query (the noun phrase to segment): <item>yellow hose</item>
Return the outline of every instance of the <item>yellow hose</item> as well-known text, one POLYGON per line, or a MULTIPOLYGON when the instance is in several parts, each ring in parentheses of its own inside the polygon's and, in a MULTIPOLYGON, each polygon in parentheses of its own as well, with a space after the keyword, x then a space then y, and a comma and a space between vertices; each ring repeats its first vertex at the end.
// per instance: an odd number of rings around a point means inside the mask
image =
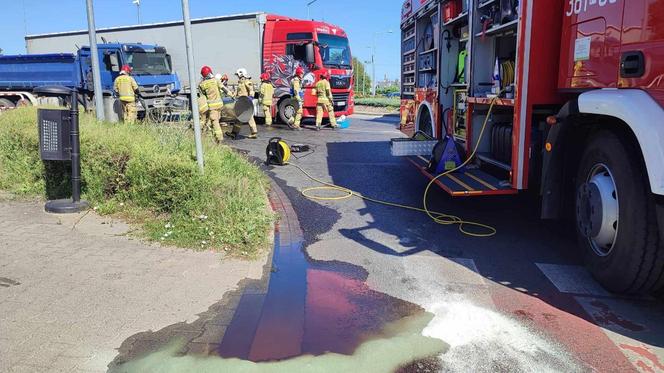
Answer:
POLYGON ((437 176, 430 181, 425 189, 423 196, 423 208, 415 207, 377 199, 366 196, 356 191, 321 180, 313 176, 296 164, 291 164, 311 180, 324 186, 304 188, 300 193, 305 197, 312 200, 327 201, 336 201, 348 199, 354 196, 373 203, 415 211, 424 213, 436 223, 442 225, 457 225, 460 232, 466 235, 474 237, 490 237, 495 235, 497 231, 494 227, 477 222, 464 220, 457 216, 429 210, 427 204, 427 198, 432 186, 438 180, 466 166, 475 156, 489 120, 492 111, 498 96, 492 99, 485 119, 482 126, 477 143, 469 157, 459 166, 453 169, 447 171, 437 176), (318 196, 310 192, 330 190, 342 193, 341 195, 330 197, 318 196), (466 226, 478 228, 485 232, 473 232, 466 229, 466 226))

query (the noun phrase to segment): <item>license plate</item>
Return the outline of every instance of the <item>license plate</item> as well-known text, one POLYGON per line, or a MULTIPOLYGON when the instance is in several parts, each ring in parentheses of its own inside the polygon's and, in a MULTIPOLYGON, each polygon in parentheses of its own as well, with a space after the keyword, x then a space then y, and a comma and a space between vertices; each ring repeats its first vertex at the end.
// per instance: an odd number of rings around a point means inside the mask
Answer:
POLYGON ((346 102, 344 101, 339 101, 338 103, 337 101, 337 106, 346 106, 346 102))

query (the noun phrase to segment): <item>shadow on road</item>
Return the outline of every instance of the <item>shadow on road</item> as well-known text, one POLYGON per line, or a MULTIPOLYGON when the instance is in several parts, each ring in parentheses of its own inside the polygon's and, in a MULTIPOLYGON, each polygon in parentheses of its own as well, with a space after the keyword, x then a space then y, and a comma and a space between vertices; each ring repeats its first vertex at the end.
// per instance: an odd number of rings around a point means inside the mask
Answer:
MULTIPOLYGON (((547 312, 524 311, 519 303, 534 305, 539 309, 554 309, 561 312, 561 319, 578 320, 605 328, 625 337, 654 346, 664 347, 664 330, 661 325, 661 319, 653 318, 646 310, 662 315, 662 303, 651 299, 621 297, 606 293, 595 283, 598 291, 585 292, 565 289, 541 269, 550 267, 576 274, 593 282, 583 268, 573 229, 569 223, 543 221, 539 219, 538 197, 527 194, 509 197, 489 197, 453 198, 436 187, 428 198, 430 210, 459 216, 465 220, 475 221, 495 227, 498 233, 492 238, 479 238, 463 235, 456 225, 443 226, 435 223, 424 214, 368 202, 357 212, 373 219, 363 227, 339 229, 343 236, 377 253, 397 257, 406 257, 427 251, 449 259, 459 258, 472 259, 481 275, 499 289, 492 289, 492 295, 497 306, 514 310, 514 317, 536 323, 551 323, 547 312), (375 230, 398 239, 398 244, 376 238, 375 230), (506 295, 503 299, 496 299, 496 294, 506 295)), ((334 183, 378 199, 418 207, 422 207, 422 195, 428 181, 413 167, 382 167, 377 164, 400 161, 390 156, 388 142, 339 142, 327 144, 329 173, 334 183)), ((558 326, 573 337, 584 338, 582 330, 574 330, 571 320, 569 325, 558 326)), ((624 344, 623 349, 635 349, 630 344, 624 344)))

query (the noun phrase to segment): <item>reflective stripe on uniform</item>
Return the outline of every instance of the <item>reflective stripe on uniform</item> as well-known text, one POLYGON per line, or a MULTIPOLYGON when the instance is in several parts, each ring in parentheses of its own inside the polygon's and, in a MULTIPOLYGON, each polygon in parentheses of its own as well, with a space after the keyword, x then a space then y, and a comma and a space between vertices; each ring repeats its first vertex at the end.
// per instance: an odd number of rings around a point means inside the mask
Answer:
POLYGON ((134 91, 139 88, 137 84, 133 78, 127 75, 120 75, 115 79, 114 84, 114 91, 118 94, 121 101, 128 102, 135 102, 135 95, 134 91))
POLYGON ((217 80, 213 78, 203 80, 199 85, 200 92, 204 95, 207 100, 208 106, 210 109, 215 110, 221 108, 223 104, 221 97, 220 84, 217 80))

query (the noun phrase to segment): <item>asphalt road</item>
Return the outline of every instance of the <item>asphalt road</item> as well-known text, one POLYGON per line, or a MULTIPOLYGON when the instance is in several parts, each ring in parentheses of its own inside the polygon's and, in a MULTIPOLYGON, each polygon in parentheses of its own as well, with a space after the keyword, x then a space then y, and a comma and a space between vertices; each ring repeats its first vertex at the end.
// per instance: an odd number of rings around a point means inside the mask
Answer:
MULTIPOLYGON (((529 194, 505 197, 452 198, 439 188, 430 194, 430 208, 495 227, 498 233, 489 239, 464 236, 456 226, 441 226, 431 221, 425 214, 372 203, 356 198, 333 201, 313 201, 302 196, 301 191, 316 184, 296 168, 271 166, 265 170, 284 191, 292 203, 304 232, 306 253, 312 261, 348 263, 366 269, 366 284, 373 290, 420 306, 433 316, 422 334, 440 339, 450 346, 439 357, 443 371, 567 371, 664 371, 664 308, 660 302, 649 298, 624 298, 607 293, 584 271, 571 228, 563 224, 540 221, 537 200, 529 194)), ((311 145, 313 152, 296 154, 292 161, 316 177, 379 199, 419 207, 428 180, 407 160, 390 156, 389 139, 402 136, 396 129, 396 117, 354 116, 349 129, 295 132, 281 127, 270 129, 259 127, 259 140, 239 139, 231 144, 257 160, 264 160, 267 140, 276 135, 291 144, 299 143, 311 145)))

